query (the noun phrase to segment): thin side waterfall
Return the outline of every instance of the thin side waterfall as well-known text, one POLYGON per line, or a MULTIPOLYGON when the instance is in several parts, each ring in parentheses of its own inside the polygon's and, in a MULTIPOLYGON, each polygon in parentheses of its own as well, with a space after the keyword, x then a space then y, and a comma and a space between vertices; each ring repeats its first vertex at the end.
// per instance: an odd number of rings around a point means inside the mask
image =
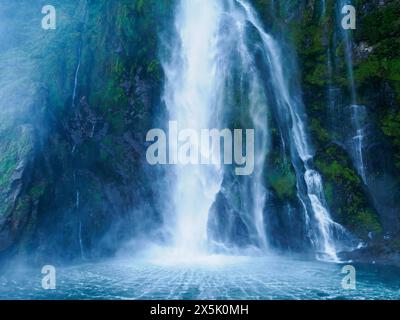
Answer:
POLYGON ((327 5, 326 0, 322 0, 322 16, 325 16, 327 11, 327 5))
POLYGON ((353 64, 353 45, 351 33, 351 30, 346 30, 341 26, 343 16, 342 12, 342 8, 346 5, 351 5, 353 1, 349 0, 340 0, 338 3, 338 8, 337 10, 339 19, 338 20, 339 28, 340 28, 343 39, 345 50, 345 60, 347 68, 347 71, 350 89, 351 97, 352 104, 356 104, 357 99, 356 88, 354 79, 353 64))
MULTIPOLYGON (((328 77, 327 94, 327 98, 328 110, 330 121, 330 126, 331 130, 335 130, 335 125, 337 117, 337 111, 336 107, 338 88, 334 86, 333 82, 334 72, 332 62, 332 48, 328 40, 326 52, 326 56, 327 62, 326 64, 328 77)), ((329 30, 328 26, 325 21, 327 14, 327 4, 326 0, 323 0, 322 3, 321 16, 322 22, 324 25, 324 32, 326 37, 329 37, 329 30)))
MULTIPOLYGON (((76 106, 75 105, 75 101, 77 93, 78 82, 79 78, 79 73, 81 65, 82 54, 83 44, 83 40, 82 36, 84 30, 81 30, 81 34, 79 35, 78 54, 77 52, 78 57, 78 61, 74 74, 74 80, 72 96, 72 107, 76 106)), ((83 11, 82 22, 81 20, 82 25, 85 25, 87 17, 88 11, 88 1, 85 1, 83 11)))
POLYGON ((366 124, 367 116, 367 112, 365 106, 359 105, 351 105, 351 116, 352 126, 355 133, 355 136, 352 137, 350 141, 351 148, 354 161, 359 174, 362 178, 365 184, 367 184, 367 179, 366 168, 364 158, 364 148, 365 144, 367 123, 366 124))
MULTIPOLYGON (((77 221, 78 219, 78 240, 80 249, 80 253, 82 260, 84 257, 83 245, 82 238, 82 225, 80 217, 79 209, 80 203, 80 192, 78 188, 76 191, 76 198, 75 203, 76 211, 78 216, 77 221)), ((72 108, 74 108, 75 107, 75 103, 77 91, 78 81, 78 77, 81 64, 81 59, 82 41, 80 41, 78 52, 78 63, 75 71, 74 82, 73 90, 72 95, 72 108)), ((76 150, 76 144, 74 144, 71 153, 73 157, 76 150)), ((76 183, 77 183, 76 173, 74 173, 75 184, 76 183)))
POLYGON ((75 206, 78 211, 80 204, 80 194, 79 190, 76 190, 76 193, 75 206))
POLYGON ((82 47, 81 49, 82 43, 79 44, 78 53, 78 62, 77 66, 75 70, 74 79, 73 91, 72 96, 72 107, 76 106, 75 105, 75 102, 77 91, 78 80, 79 72, 81 64, 81 53, 82 47))
POLYGON ((367 167, 365 161, 365 150, 367 139, 366 133, 367 131, 367 119, 368 121, 367 111, 366 107, 362 105, 354 104, 350 105, 351 129, 352 129, 351 134, 347 142, 347 147, 354 164, 355 168, 365 184, 368 185, 367 172, 367 167))
POLYGON ((78 215, 78 240, 80 251, 80 255, 83 260, 84 258, 84 251, 82 237, 82 225, 81 220, 79 216, 80 204, 80 192, 78 188, 76 191, 75 207, 78 215))
POLYGON ((354 164, 359 174, 362 178, 365 184, 367 184, 367 176, 364 152, 366 137, 366 126, 365 121, 367 118, 367 111, 365 106, 357 104, 357 91, 354 78, 353 63, 353 41, 351 33, 351 30, 345 30, 341 25, 341 20, 343 17, 342 12, 342 8, 346 5, 352 4, 352 1, 348 0, 341 0, 338 4, 338 22, 341 35, 344 43, 345 59, 347 70, 347 75, 350 88, 351 99, 350 112, 352 131, 351 135, 348 139, 347 145, 354 164))
MULTIPOLYGON (((85 259, 84 248, 82 234, 82 222, 80 210, 80 193, 76 171, 74 171, 74 180, 76 187, 75 209, 76 209, 78 229, 78 240, 80 252, 81 259, 85 259)), ((71 107, 74 109, 77 106, 75 105, 77 94, 80 68, 81 68, 82 55, 83 45, 83 31, 82 29, 79 37, 78 50, 77 57, 78 55, 78 60, 76 68, 74 74, 74 82, 73 86, 71 107)), ((88 7, 88 1, 85 1, 83 10, 82 25, 84 25, 87 17, 88 7)), ((71 153, 73 158, 77 148, 77 144, 74 144, 71 153)), ((79 113, 80 112, 76 111, 76 117, 79 117, 79 113)), ((93 126, 92 137, 94 130, 93 126)))

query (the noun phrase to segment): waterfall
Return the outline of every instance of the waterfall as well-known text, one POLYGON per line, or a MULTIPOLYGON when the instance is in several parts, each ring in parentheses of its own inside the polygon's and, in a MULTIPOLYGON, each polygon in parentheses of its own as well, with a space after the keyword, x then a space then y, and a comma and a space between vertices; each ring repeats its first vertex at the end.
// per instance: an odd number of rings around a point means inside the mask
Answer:
POLYGON ((77 210, 79 210, 80 202, 80 194, 79 190, 76 190, 76 195, 75 206, 77 210))
MULTIPOLYGON (((278 42, 265 31, 255 12, 246 0, 228 0, 222 1, 204 0, 180 1, 178 6, 175 23, 177 39, 170 55, 163 62, 166 79, 164 98, 169 114, 170 120, 177 120, 179 129, 219 128, 224 126, 229 102, 239 89, 243 108, 247 107, 256 136, 255 155, 255 169, 249 183, 240 198, 245 204, 239 214, 249 230, 256 234, 258 246, 262 249, 268 248, 268 236, 265 231, 264 210, 268 197, 265 185, 265 165, 268 154, 269 137, 268 116, 272 111, 276 114, 283 143, 290 148, 291 159, 297 175, 297 189, 299 201, 303 204, 307 232, 319 259, 338 261, 337 252, 340 248, 339 243, 347 233, 344 228, 332 220, 325 199, 322 178, 313 165, 313 151, 307 135, 302 102, 300 96, 300 89, 288 81, 284 67, 286 61, 278 42), (259 42, 253 45, 248 36, 250 28, 259 36, 259 42), (256 57, 256 54, 261 54, 262 65, 256 57)), ((206 248, 207 238, 207 223, 209 211, 221 187, 224 176, 225 168, 217 166, 188 166, 176 165, 174 169, 174 187, 170 189, 171 199, 175 207, 172 230, 175 245, 180 251, 192 253, 206 248)), ((201 150, 207 156, 208 150, 201 150)), ((234 223, 227 220, 226 224, 234 223)))
MULTIPOLYGON (((225 50, 238 50, 240 58, 240 74, 241 82, 240 87, 243 92, 246 85, 248 92, 246 97, 249 101, 249 111, 256 134, 255 157, 255 168, 250 187, 251 196, 248 195, 249 190, 245 190, 246 194, 242 194, 242 198, 251 197, 247 206, 248 210, 252 212, 251 216, 254 220, 254 225, 258 244, 261 249, 266 250, 268 243, 264 222, 264 208, 267 197, 267 193, 263 183, 266 158, 268 151, 269 138, 268 125, 268 106, 267 99, 254 59, 246 42, 246 17, 235 9, 231 1, 229 9, 231 13, 231 17, 235 23, 234 31, 231 35, 230 43, 225 50), (237 40, 238 43, 237 48, 235 43, 237 40)), ((225 66, 225 72, 232 72, 234 65, 229 65, 225 66)), ((225 94, 232 94, 230 91, 225 94)))
MULTIPOLYGON (((84 29, 82 29, 79 36, 78 51, 77 55, 78 57, 78 61, 74 74, 74 80, 72 96, 72 101, 71 103, 73 108, 75 106, 75 102, 79 77, 79 73, 81 65, 82 54, 83 44, 83 33, 84 29)), ((88 11, 88 1, 86 0, 83 4, 81 22, 80 22, 83 27, 86 23, 88 11)))
POLYGON ((340 28, 343 39, 345 51, 345 60, 347 68, 347 71, 350 89, 351 97, 352 104, 356 104, 357 99, 356 88, 354 79, 353 64, 353 55, 352 51, 353 47, 351 32, 350 30, 346 30, 342 27, 341 22, 343 17, 342 14, 342 8, 346 5, 351 5, 353 1, 347 0, 340 0, 338 3, 338 27, 340 28))
POLYGON ((338 249, 335 242, 335 234, 341 234, 345 235, 347 233, 342 226, 334 222, 331 218, 326 204, 321 176, 313 167, 312 163, 313 158, 312 149, 309 143, 305 128, 305 123, 303 117, 303 107, 300 99, 293 99, 292 96, 298 96, 298 94, 289 92, 289 86, 284 75, 283 66, 283 59, 280 48, 275 40, 268 34, 264 32, 258 19, 250 6, 243 1, 237 0, 245 9, 248 19, 257 30, 261 36, 270 67, 270 75, 272 79, 278 110, 282 121, 289 121, 290 125, 287 136, 290 137, 290 143, 292 146, 292 157, 298 176, 298 196, 303 205, 307 215, 313 214, 312 218, 307 216, 306 221, 313 218, 316 222, 316 226, 313 230, 309 230, 318 258, 336 261, 338 260, 336 253, 338 249), (305 181, 306 187, 305 194, 301 191, 301 180, 305 181), (297 157, 301 159, 302 167, 297 165, 298 161, 297 157), (311 210, 307 209, 307 202, 311 203, 311 210))
MULTIPOLYGON (((218 100, 218 89, 220 85, 217 72, 217 40, 219 20, 222 9, 218 1, 208 0, 199 0, 187 1, 181 0, 178 6, 176 16, 177 43, 173 51, 171 61, 164 61, 164 69, 166 74, 165 101, 171 120, 177 121, 178 130, 191 129, 198 131, 202 129, 212 128, 219 124, 215 123, 218 100)), ((175 184, 171 191, 171 198, 175 212, 174 226, 172 226, 174 246, 180 252, 187 255, 204 251, 207 239, 207 227, 208 213, 220 188, 222 178, 220 167, 213 165, 176 165, 174 168, 175 184)), ((210 150, 201 150, 202 156, 207 158, 211 157, 210 150)), ((194 149, 200 147, 197 145, 190 145, 194 149)))
MULTIPOLYGON (((75 205, 78 216, 78 240, 80 251, 81 258, 84 259, 84 253, 82 237, 82 225, 79 212, 80 206, 80 192, 78 188, 76 191, 76 194, 75 205)), ((73 175, 76 176, 76 174, 73 175)))
POLYGON ((366 168, 364 158, 364 149, 366 137, 366 131, 367 123, 366 125, 367 116, 367 112, 365 106, 359 105, 351 105, 351 121, 353 132, 356 134, 350 138, 350 152, 358 172, 358 173, 362 178, 365 184, 367 184, 367 179, 366 168))
POLYGON ((81 40, 79 45, 78 52, 78 62, 77 66, 75 70, 74 77, 74 81, 72 97, 72 107, 76 106, 75 105, 75 101, 77 92, 78 78, 80 68, 81 64, 81 49, 82 43, 81 40))
POLYGON ((347 75, 350 88, 351 105, 349 107, 351 122, 351 133, 347 143, 347 147, 358 173, 367 185, 367 177, 364 152, 366 137, 366 125, 365 121, 367 118, 367 110, 365 106, 357 104, 357 91, 354 78, 353 55, 353 41, 351 33, 351 30, 346 30, 341 26, 342 12, 342 8, 346 5, 352 4, 352 0, 339 0, 337 11, 338 13, 338 27, 344 43, 344 53, 347 70, 347 75))
MULTIPOLYGON (((84 248, 82 234, 82 222, 80 210, 80 192, 79 187, 76 170, 74 172, 74 182, 76 186, 75 208, 76 210, 78 229, 78 241, 80 252, 81 259, 85 259, 84 248)), ((81 67, 82 56, 83 44, 83 33, 84 29, 82 29, 79 36, 78 50, 77 54, 78 60, 76 68, 74 74, 74 82, 73 86, 71 107, 74 108, 77 94, 79 76, 79 72, 81 67)), ((81 20, 82 26, 84 26, 86 22, 88 11, 88 0, 83 3, 82 15, 81 20)), ((75 157, 75 153, 77 148, 77 144, 75 142, 71 151, 72 157, 75 157)), ((93 138, 94 128, 94 123, 93 125, 91 135, 93 138)), ((78 111, 75 117, 80 117, 78 111)))
MULTIPOLYGON (((334 70, 332 62, 333 61, 332 48, 328 40, 326 55, 327 62, 326 65, 328 76, 327 96, 328 104, 328 110, 330 121, 330 128, 333 132, 335 129, 337 114, 336 106, 337 98, 337 94, 340 90, 334 86, 333 80, 334 76, 334 70)), ((321 17, 324 29, 325 38, 329 36, 329 27, 325 20, 327 15, 327 1, 323 0, 322 2, 321 17)))

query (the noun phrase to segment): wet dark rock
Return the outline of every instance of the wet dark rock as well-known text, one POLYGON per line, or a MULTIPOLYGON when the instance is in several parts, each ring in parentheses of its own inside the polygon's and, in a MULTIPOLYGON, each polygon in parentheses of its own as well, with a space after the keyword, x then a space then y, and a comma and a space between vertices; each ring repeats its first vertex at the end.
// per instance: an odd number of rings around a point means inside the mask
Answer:
POLYGON ((350 260, 355 262, 373 264, 387 265, 396 266, 400 267, 400 235, 393 235, 388 238, 384 236, 377 237, 367 242, 363 247, 350 252, 344 252, 340 254, 340 258, 346 261, 350 260))

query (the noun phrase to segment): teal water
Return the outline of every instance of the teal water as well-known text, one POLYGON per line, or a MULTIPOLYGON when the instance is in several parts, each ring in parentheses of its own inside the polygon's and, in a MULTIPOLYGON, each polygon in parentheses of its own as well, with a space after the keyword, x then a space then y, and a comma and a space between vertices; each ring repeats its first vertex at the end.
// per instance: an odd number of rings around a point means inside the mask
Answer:
POLYGON ((343 265, 275 257, 273 258, 242 258, 220 259, 191 263, 174 263, 162 261, 147 262, 138 260, 129 260, 80 265, 71 267, 56 267, 56 282, 57 286, 55 290, 44 290, 41 285, 42 274, 40 269, 24 269, 9 271, 0 276, 0 299, 7 299, 241 299, 374 299, 400 299, 400 268, 356 265, 356 290, 343 290, 341 283, 344 276, 341 272, 343 265))

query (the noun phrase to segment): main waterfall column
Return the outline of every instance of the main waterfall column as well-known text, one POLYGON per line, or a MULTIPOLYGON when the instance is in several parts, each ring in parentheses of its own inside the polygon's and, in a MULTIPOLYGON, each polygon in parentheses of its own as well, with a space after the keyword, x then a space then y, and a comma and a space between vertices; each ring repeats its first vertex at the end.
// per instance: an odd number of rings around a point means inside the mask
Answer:
MULTIPOLYGON (((177 36, 171 60, 163 64, 166 73, 165 100, 171 121, 178 121, 178 131, 185 129, 192 129, 199 133, 201 129, 210 128, 212 119, 215 111, 217 99, 216 91, 218 81, 217 72, 217 51, 219 22, 221 11, 219 1, 209 0, 196 0, 188 1, 182 0, 179 4, 175 20, 177 36)), ((208 213, 220 188, 222 177, 220 170, 217 166, 196 164, 192 165, 178 165, 174 166, 175 184, 171 189, 171 197, 175 209, 173 231, 175 249, 185 254, 195 254, 204 250, 207 238, 207 227, 208 213)), ((199 150, 200 146, 192 143, 191 150, 199 150)), ((202 150, 203 154, 210 151, 202 150)), ((183 142, 178 140, 178 145, 183 142)))

